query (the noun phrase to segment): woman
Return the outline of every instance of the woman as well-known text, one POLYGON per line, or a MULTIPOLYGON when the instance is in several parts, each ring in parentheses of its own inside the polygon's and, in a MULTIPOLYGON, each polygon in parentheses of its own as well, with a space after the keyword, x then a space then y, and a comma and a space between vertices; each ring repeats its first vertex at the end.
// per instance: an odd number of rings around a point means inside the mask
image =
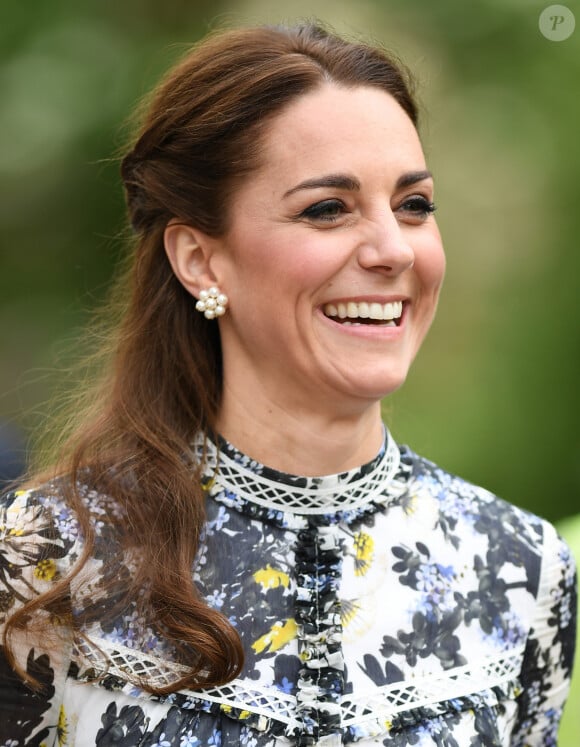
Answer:
POLYGON ((130 268, 118 288, 121 310, 109 365, 49 479, 6 497, 3 510, 2 603, 5 625, 0 743, 100 745, 370 745, 553 745, 570 675, 573 649, 574 569, 570 554, 550 525, 459 479, 396 444, 381 422, 380 400, 402 384, 432 320, 444 271, 443 249, 433 214, 433 185, 417 132, 417 110, 404 74, 381 50, 343 40, 313 25, 294 28, 256 28, 214 34, 191 51, 158 88, 122 169, 135 243, 130 268))

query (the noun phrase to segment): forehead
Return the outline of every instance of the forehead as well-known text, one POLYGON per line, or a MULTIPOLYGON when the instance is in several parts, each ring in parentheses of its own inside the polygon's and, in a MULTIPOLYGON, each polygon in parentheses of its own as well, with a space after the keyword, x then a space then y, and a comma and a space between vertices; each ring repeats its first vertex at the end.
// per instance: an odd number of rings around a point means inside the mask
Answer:
POLYGON ((262 165, 260 172, 264 174, 275 170, 284 181, 303 177, 305 171, 363 168, 371 164, 395 170, 399 169, 424 168, 425 162, 421 144, 415 127, 405 111, 391 95, 377 88, 367 87, 348 88, 328 83, 295 100, 271 121, 263 136, 262 165))

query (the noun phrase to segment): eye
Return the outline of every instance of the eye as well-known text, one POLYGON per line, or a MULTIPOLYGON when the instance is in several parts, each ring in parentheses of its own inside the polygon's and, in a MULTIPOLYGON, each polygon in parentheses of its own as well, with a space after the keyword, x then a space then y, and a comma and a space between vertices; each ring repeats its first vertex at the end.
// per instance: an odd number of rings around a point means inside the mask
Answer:
POLYGON ((340 216, 345 212, 345 206, 340 200, 334 199, 328 199, 312 204, 301 212, 299 217, 315 221, 326 222, 331 223, 337 221, 340 216))
POLYGON ((419 195, 414 195, 404 200, 397 210, 406 213, 416 219, 425 220, 427 217, 435 212, 436 208, 435 204, 423 196, 419 195))

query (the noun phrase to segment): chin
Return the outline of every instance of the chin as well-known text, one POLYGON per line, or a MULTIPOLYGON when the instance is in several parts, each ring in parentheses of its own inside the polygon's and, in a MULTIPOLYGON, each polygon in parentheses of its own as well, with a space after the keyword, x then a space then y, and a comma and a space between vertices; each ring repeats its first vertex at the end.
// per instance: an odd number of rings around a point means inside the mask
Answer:
POLYGON ((387 377, 368 378, 361 387, 362 378, 357 382, 356 393, 357 397, 375 401, 381 400, 398 390, 405 382, 406 377, 406 373, 396 377, 392 373, 387 377))

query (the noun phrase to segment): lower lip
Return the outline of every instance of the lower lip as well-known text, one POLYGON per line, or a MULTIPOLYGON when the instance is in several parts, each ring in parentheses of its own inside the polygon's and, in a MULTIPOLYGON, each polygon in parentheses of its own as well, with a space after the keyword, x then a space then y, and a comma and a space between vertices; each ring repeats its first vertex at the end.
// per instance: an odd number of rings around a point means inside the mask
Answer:
POLYGON ((320 309, 320 314, 326 323, 330 325, 336 330, 338 330, 348 335, 359 338, 381 340, 391 340, 396 339, 402 334, 405 323, 407 308, 407 304, 404 304, 402 313, 398 325, 393 326, 373 325, 375 324, 344 325, 334 321, 328 317, 320 309))

